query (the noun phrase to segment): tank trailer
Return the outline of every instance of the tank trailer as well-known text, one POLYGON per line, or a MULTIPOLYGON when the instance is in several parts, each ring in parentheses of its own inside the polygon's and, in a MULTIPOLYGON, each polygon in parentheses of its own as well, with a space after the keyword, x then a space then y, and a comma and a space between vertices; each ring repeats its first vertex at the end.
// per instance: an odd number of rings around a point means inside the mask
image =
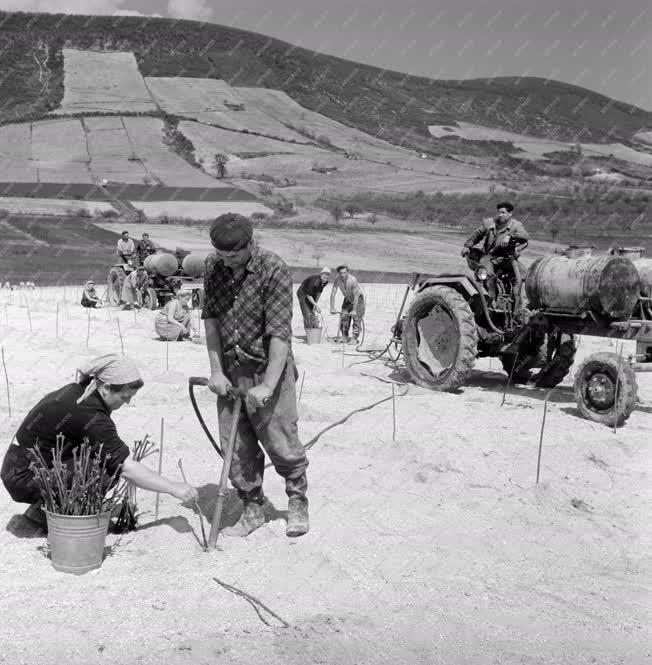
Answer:
POLYGON ((392 345, 401 347, 409 373, 416 384, 435 390, 455 391, 469 378, 476 357, 498 357, 513 383, 528 383, 550 390, 564 379, 574 362, 577 335, 635 342, 635 352, 627 356, 609 351, 591 354, 578 365, 574 381, 574 392, 578 408, 583 417, 609 426, 622 425, 634 410, 637 400, 636 372, 652 371, 652 259, 644 257, 642 248, 619 248, 601 256, 593 255, 590 248, 578 252, 576 248, 561 255, 544 256, 534 261, 525 277, 525 298, 520 313, 510 312, 503 303, 490 302, 480 273, 415 276, 410 288, 416 292, 404 318, 401 311, 393 331, 392 345))
MULTIPOLYGON (((143 266, 147 272, 149 278, 143 290, 142 296, 143 307, 152 310, 164 305, 181 286, 192 289, 192 308, 202 309, 204 300, 203 282, 202 277, 204 270, 204 258, 198 255, 188 254, 182 257, 168 252, 162 251, 148 256, 143 262, 143 266)), ((107 279, 107 299, 110 305, 120 305, 123 282, 127 275, 137 267, 120 263, 111 267, 107 279)))

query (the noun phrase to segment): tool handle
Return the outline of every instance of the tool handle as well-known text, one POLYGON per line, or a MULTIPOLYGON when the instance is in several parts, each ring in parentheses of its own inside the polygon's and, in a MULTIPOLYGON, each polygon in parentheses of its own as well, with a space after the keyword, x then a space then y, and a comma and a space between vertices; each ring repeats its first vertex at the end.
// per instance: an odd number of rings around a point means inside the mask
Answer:
MULTIPOLYGON (((238 398, 245 399, 247 395, 247 391, 239 389, 233 386, 228 390, 227 396, 232 399, 238 398)), ((208 385, 209 379, 205 377, 198 377, 189 377, 189 382, 190 386, 204 386, 204 387, 208 385)), ((264 403, 267 404, 270 399, 266 399, 264 403)))

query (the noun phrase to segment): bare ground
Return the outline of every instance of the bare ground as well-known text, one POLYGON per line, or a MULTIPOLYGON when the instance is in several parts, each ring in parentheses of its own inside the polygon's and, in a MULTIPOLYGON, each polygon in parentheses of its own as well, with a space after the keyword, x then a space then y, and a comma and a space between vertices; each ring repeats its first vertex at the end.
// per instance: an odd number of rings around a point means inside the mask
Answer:
MULTIPOLYGON (((282 482, 271 469, 266 477, 268 523, 246 540, 221 540, 222 550, 209 555, 200 552, 198 517, 169 496, 162 497, 159 520, 154 521, 154 495, 140 491, 141 529, 122 537, 109 535, 107 557, 101 570, 78 578, 55 572, 47 559, 46 542, 18 517, 24 508, 0 492, 2 615, 0 661, 9 663, 242 664, 263 660, 271 664, 413 664, 639 665, 649 661, 649 432, 652 410, 652 380, 641 374, 641 405, 618 433, 578 418, 568 380, 553 395, 548 411, 540 485, 534 484, 543 392, 513 387, 500 409, 505 376, 493 361, 483 360, 466 388, 455 394, 437 394, 411 386, 397 401, 397 435, 393 442, 391 401, 358 415, 325 435, 310 452, 311 533, 299 540, 286 539, 282 482), (214 583, 214 575, 258 597, 291 625, 285 629, 269 616, 265 626, 249 604, 214 583)), ((11 384, 12 418, 8 417, 5 390, 0 391, 0 415, 8 440, 29 407, 46 392, 69 380, 83 357, 121 349, 115 311, 92 311, 90 341, 86 349, 87 312, 75 304, 79 291, 52 288, 28 296, 33 329, 30 333, 25 300, 17 293, 0 292, 4 350, 11 384), (56 302, 60 303, 59 338, 56 334, 56 302)), ((206 516, 211 514, 220 462, 194 419, 187 395, 186 377, 208 372, 204 346, 187 343, 166 345, 153 339, 153 312, 119 313, 125 352, 138 358, 147 384, 132 404, 114 415, 126 441, 158 433, 161 416, 166 424, 164 473, 175 478, 180 457, 190 480, 200 488, 200 503, 206 516)), ((391 395, 391 386, 364 374, 404 381, 404 373, 378 362, 342 368, 360 358, 329 343, 309 348, 297 337, 294 348, 303 382, 300 429, 304 441, 350 411, 391 395)), ((400 302, 403 288, 368 285, 367 347, 380 348, 400 302)), ((215 430, 214 399, 200 388, 199 404, 215 430)), ((606 347, 610 342, 582 338, 579 355, 606 347)), ((226 523, 237 520, 239 505, 229 496, 226 523)), ((328 334, 335 332, 334 318, 328 317, 328 334)), ((297 318, 294 333, 303 334, 297 318)))

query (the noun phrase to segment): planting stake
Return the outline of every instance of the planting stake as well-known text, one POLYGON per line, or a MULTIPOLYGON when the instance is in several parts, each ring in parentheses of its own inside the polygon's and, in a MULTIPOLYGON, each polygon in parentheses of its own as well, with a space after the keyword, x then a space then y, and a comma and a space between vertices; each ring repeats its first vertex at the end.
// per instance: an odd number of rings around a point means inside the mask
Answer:
POLYGON ((623 343, 621 341, 620 350, 618 356, 617 374, 614 398, 615 417, 613 427, 613 431, 614 435, 617 431, 618 415, 618 406, 619 388, 621 368, 622 354, 623 347, 623 343))
POLYGON ((123 356, 124 354, 124 347, 123 340, 119 318, 119 315, 116 315, 116 320, 121 344, 122 354, 123 356))
POLYGON ((91 318, 91 312, 90 308, 87 308, 87 320, 88 318, 87 325, 87 331, 86 346, 88 349, 89 343, 90 330, 91 318))
POLYGON ((29 303, 26 297, 24 297, 28 315, 29 326, 30 332, 31 333, 33 332, 31 314, 29 303))
POLYGON ((298 402, 299 403, 300 403, 302 395, 305 377, 305 375, 306 373, 304 369, 301 382, 300 387, 298 402))
POLYGON ((515 355, 514 362, 511 369, 509 374, 508 381, 505 386, 500 406, 502 407, 504 405, 508 388, 511 383, 514 371, 517 365, 518 361, 518 350, 515 355))
MULTIPOLYGON (((203 547, 204 551, 208 551, 208 543, 205 530, 203 516, 199 505, 197 500, 194 501, 194 506, 197 510, 199 516, 202 536, 203 547)), ((181 475, 185 483, 189 484, 183 469, 182 461, 180 458, 178 461, 178 466, 180 470, 181 475)))
POLYGON ((2 345, 1 351, 3 367, 4 370, 7 394, 8 410, 9 418, 11 418, 11 410, 10 393, 8 377, 7 369, 5 360, 4 347, 2 345))
POLYGON ((56 307, 56 321, 55 328, 56 338, 58 338, 59 334, 59 302, 57 302, 56 307))
MULTIPOLYGON (((160 476, 162 472, 163 455, 164 437, 164 425, 165 423, 164 418, 161 418, 160 434, 159 455, 158 472, 160 476)), ((155 521, 158 520, 159 510, 160 495, 157 491, 156 495, 155 512, 155 521)))
POLYGON ((395 442, 396 438, 396 405, 395 390, 395 386, 392 382, 392 404, 393 426, 392 441, 395 442))
POLYGON ((536 484, 540 483, 539 482, 540 476, 540 469, 542 450, 542 445, 545 427, 547 410, 548 402, 552 390, 546 393, 544 401, 544 407, 541 426, 539 443, 537 464, 536 477, 536 484))
POLYGON ((7 326, 9 326, 8 311, 7 306, 6 302, 4 306, 5 316, 7 326))

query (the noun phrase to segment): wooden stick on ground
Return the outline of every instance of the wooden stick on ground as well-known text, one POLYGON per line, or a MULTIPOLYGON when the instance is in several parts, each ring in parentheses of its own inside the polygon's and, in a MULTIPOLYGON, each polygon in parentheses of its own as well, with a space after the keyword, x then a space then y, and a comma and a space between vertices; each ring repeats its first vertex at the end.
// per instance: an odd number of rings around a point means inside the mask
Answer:
POLYGON ((2 361, 5 377, 6 387, 7 393, 8 413, 10 419, 12 414, 11 410, 10 391, 6 363, 5 359, 4 346, 2 346, 1 351, 2 361))
POLYGON ((250 594, 222 581, 216 577, 212 578, 221 586, 227 590, 243 598, 253 605, 257 612, 260 619, 267 625, 269 625, 267 621, 262 616, 258 610, 258 607, 260 607, 276 619, 285 627, 289 627, 289 623, 282 618, 276 613, 258 599, 250 594))
MULTIPOLYGON (((164 418, 161 418, 160 433, 159 455, 158 470, 159 476, 162 472, 163 457, 164 439, 164 431, 165 423, 164 418)), ((157 491, 156 495, 155 510, 155 521, 158 520, 159 510, 160 495, 157 491)))

